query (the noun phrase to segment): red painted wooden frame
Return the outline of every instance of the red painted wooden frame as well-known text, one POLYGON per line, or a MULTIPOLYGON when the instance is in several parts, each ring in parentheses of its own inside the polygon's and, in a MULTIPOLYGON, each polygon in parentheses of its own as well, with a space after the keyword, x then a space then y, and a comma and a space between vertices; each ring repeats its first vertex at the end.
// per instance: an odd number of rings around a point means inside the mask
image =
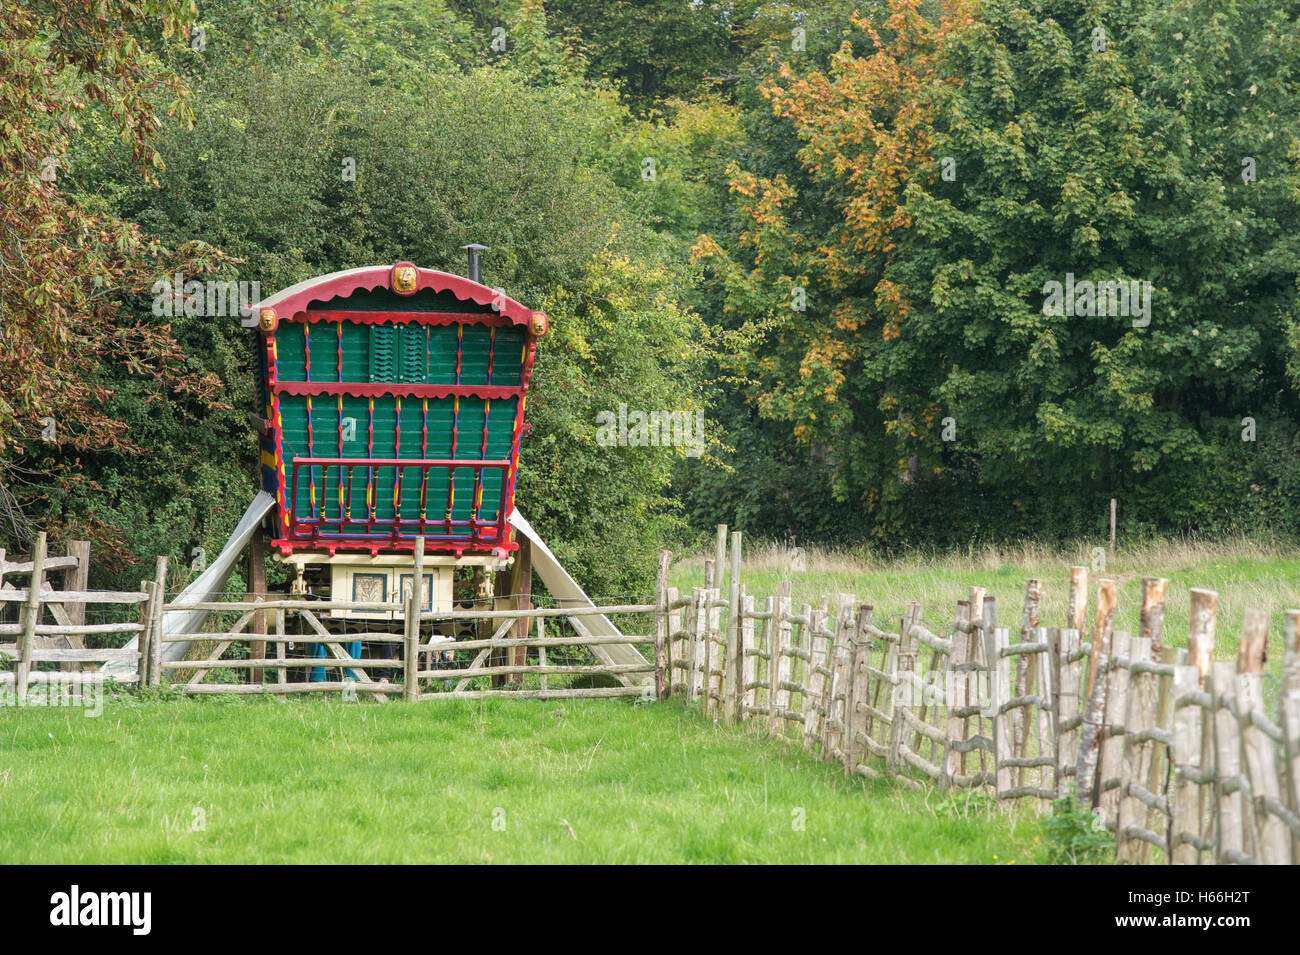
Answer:
POLYGON ((399 535, 435 529, 426 535, 430 549, 445 552, 491 552, 503 556, 518 546, 510 540, 508 516, 513 507, 524 414, 538 339, 532 325, 533 312, 500 292, 460 276, 417 267, 405 262, 392 266, 372 266, 319 276, 287 288, 252 307, 246 325, 257 326, 260 309, 274 309, 275 319, 263 330, 267 364, 268 417, 273 427, 271 435, 279 509, 278 534, 273 543, 285 556, 302 549, 362 551, 371 553, 412 551, 414 540, 399 535), (406 383, 283 382, 278 379, 276 325, 325 322, 343 321, 365 324, 385 323, 442 325, 479 324, 494 327, 523 326, 528 334, 520 385, 433 385, 406 383), (295 458, 293 462, 292 495, 287 477, 279 402, 281 394, 310 396, 407 397, 415 399, 474 397, 491 401, 518 398, 509 461, 390 459, 295 458), (298 471, 310 461, 312 466, 330 465, 349 468, 414 467, 423 469, 421 487, 427 487, 427 471, 439 467, 477 469, 476 494, 481 492, 483 470, 503 470, 501 505, 497 522, 395 519, 392 523, 377 521, 371 511, 365 521, 345 521, 340 530, 365 527, 365 534, 322 537, 321 527, 296 515, 298 471), (425 289, 451 293, 458 299, 492 307, 490 312, 425 312, 400 309, 371 310, 311 307, 364 290, 394 289, 394 269, 408 266, 416 270, 415 288, 398 292, 408 296, 425 289), (456 528, 470 533, 468 537, 451 536, 456 528), (373 535, 375 528, 387 529, 388 534, 373 535))
POLYGON ((272 543, 286 554, 305 546, 328 551, 367 551, 374 554, 384 551, 413 550, 413 540, 400 538, 402 533, 425 536, 427 546, 436 550, 453 550, 458 556, 466 552, 491 552, 503 556, 519 546, 509 538, 508 511, 512 490, 510 479, 512 461, 385 458, 302 458, 294 457, 287 511, 287 536, 272 543), (375 517, 373 496, 369 500, 364 517, 351 518, 347 513, 350 508, 344 501, 339 504, 342 513, 336 517, 327 516, 324 500, 318 516, 300 516, 297 511, 300 469, 322 467, 322 488, 329 485, 328 470, 336 468, 347 473, 345 501, 351 501, 354 472, 394 468, 400 473, 412 469, 419 469, 422 501, 426 492, 429 472, 436 469, 446 470, 451 482, 458 470, 498 470, 502 472, 502 483, 496 520, 402 517, 397 507, 392 519, 375 517))
POLYGON ((443 326, 458 324, 478 324, 500 327, 518 326, 520 323, 495 312, 480 313, 472 312, 435 312, 376 310, 312 309, 300 313, 284 321, 306 321, 312 323, 348 321, 358 324, 378 324, 382 323, 405 324, 415 323, 428 325, 443 326))
POLYGON ((525 386, 467 385, 434 385, 397 382, 276 382, 275 393, 299 396, 333 395, 344 394, 356 397, 446 398, 451 397, 474 397, 496 400, 520 397, 525 393, 525 386))

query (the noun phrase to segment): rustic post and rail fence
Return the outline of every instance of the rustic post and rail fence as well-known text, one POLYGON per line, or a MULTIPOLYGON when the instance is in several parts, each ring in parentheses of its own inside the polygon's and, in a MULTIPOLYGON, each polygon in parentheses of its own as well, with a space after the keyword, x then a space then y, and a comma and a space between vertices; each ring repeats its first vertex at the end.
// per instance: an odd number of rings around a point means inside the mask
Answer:
POLYGON ((1084 801, 1114 836, 1117 862, 1187 864, 1300 864, 1300 609, 1285 612, 1281 682, 1273 693, 1264 667, 1269 619, 1259 610, 1246 611, 1236 661, 1215 661, 1217 593, 1193 588, 1186 649, 1169 645, 1163 616, 1169 580, 1145 577, 1138 634, 1114 630, 1118 582, 1109 576, 1096 581, 1094 620, 1088 627, 1089 575, 1086 567, 1071 568, 1065 626, 1050 626, 1039 618, 1045 582, 1032 578, 1026 585, 1018 630, 1000 626, 997 601, 981 587, 957 602, 944 628, 927 625, 917 602, 888 624, 851 594, 825 595, 815 604, 794 605, 788 580, 765 598, 748 593, 739 578, 739 535, 732 536, 729 582, 722 587, 726 557, 721 529, 718 549, 705 568, 704 585, 685 592, 667 586, 667 557, 661 559, 656 605, 662 609, 670 692, 723 723, 743 723, 867 778, 890 777, 907 787, 983 791, 1002 804, 1045 807, 1066 796, 1084 801))

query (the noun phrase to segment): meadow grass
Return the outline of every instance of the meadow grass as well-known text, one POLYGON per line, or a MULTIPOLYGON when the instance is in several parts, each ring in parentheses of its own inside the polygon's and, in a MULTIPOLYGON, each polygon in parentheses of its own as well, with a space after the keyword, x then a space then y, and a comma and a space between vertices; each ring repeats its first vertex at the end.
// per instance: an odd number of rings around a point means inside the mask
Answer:
MULTIPOLYGON (((1253 607, 1270 613, 1269 658, 1272 672, 1280 672, 1283 640, 1282 610, 1300 607, 1300 554, 1283 544, 1243 538, 1220 542, 1167 540, 1117 549, 1105 555, 1105 571, 1092 571, 1093 544, 1060 549, 1031 544, 1004 548, 989 547, 938 556, 915 555, 886 560, 863 549, 805 549, 803 570, 793 570, 791 547, 763 543, 745 552, 741 577, 747 591, 759 600, 775 592, 779 580, 790 579, 795 603, 815 603, 824 595, 845 592, 873 605, 876 624, 895 626, 910 600, 920 601, 928 627, 940 634, 951 624, 958 600, 967 597, 970 586, 984 586, 997 601, 1000 625, 1018 630, 1026 580, 1035 576, 1045 581, 1040 624, 1065 626, 1070 566, 1081 565, 1090 567, 1089 628, 1094 620, 1097 577, 1110 575, 1119 581, 1115 630, 1138 632, 1143 576, 1169 578, 1166 611, 1166 643, 1186 647, 1192 586, 1218 592, 1216 657, 1234 659, 1245 610, 1253 607)), ((670 585, 685 589, 704 584, 703 561, 713 553, 679 558, 673 565, 670 585)))
POLYGON ((0 724, 5 756, 0 772, 0 863, 744 863, 1024 863, 1041 858, 1040 821, 1032 815, 987 807, 987 800, 914 793, 887 782, 869 782, 746 730, 723 729, 674 702, 637 706, 624 701, 441 701, 412 705, 330 700, 110 700, 99 719, 72 709, 7 709, 0 724))

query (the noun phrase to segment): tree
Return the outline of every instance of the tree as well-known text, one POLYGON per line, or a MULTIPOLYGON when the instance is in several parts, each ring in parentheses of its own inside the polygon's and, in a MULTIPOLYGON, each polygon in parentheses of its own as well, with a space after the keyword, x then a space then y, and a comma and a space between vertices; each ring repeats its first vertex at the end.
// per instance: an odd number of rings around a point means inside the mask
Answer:
POLYGON ((828 449, 839 498, 868 506, 877 535, 1079 533, 1097 524, 1105 497, 1120 496, 1138 520, 1153 528, 1223 527, 1252 513, 1287 482, 1240 432, 1252 408, 1267 417, 1278 448, 1292 444, 1295 390, 1286 376, 1296 293, 1295 115, 1295 9, 1270 14, 1193 4, 1048 4, 1029 12, 1013 3, 954 4, 934 23, 911 0, 893 0, 888 12, 859 21, 874 51, 842 50, 826 71, 786 69, 767 89, 776 114, 792 124, 803 144, 798 159, 819 190, 804 195, 782 175, 733 177, 748 228, 729 249, 706 239, 696 249, 716 269, 735 314, 772 330, 750 357, 760 413, 789 423, 799 441, 828 449), (1055 309, 1050 283, 1118 283, 1107 292, 1151 287, 1151 313, 1136 299, 1119 314, 1055 309), (828 200, 840 221, 828 234, 802 228, 828 200), (809 311, 797 315, 782 307, 796 286, 806 288, 809 311), (1242 177, 1246 156, 1268 177, 1242 177))
MULTIPOLYGON (((142 3, 108 2, 17 3, 7 0, 0 5, 0 189, 0 450, 0 498, 9 518, 0 535, 15 550, 25 550, 29 510, 81 480, 76 455, 108 449, 127 455, 139 450, 124 421, 105 409, 113 391, 101 374, 107 364, 121 365, 146 390, 146 401, 177 395, 206 406, 215 401, 216 380, 189 372, 168 326, 132 316, 124 307, 127 297, 149 287, 159 273, 176 269, 199 273, 217 261, 208 249, 189 247, 173 253, 145 236, 132 224, 64 192, 61 183, 85 125, 110 128, 121 143, 136 181, 153 182, 162 163, 153 145, 165 111, 183 125, 190 117, 185 84, 146 52, 138 36, 158 30, 165 39, 181 36, 195 19, 192 4, 178 0, 152 0, 142 3)), ((114 538, 110 529, 90 527, 82 532, 114 538)))

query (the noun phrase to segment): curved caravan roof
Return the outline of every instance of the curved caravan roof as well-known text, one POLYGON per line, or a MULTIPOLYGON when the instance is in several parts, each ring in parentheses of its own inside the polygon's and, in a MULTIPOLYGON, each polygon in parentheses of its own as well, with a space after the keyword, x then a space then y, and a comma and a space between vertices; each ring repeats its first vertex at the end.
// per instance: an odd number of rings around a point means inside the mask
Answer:
POLYGON ((242 323, 245 327, 255 327, 258 322, 257 316, 263 309, 274 309, 277 319, 292 320, 306 312, 312 303, 322 303, 363 290, 368 291, 383 288, 405 297, 427 289, 436 292, 448 292, 463 301, 470 301, 482 306, 491 306, 494 311, 510 319, 513 324, 528 326, 532 319, 532 311, 503 293, 464 277, 432 269, 420 268, 407 261, 391 265, 367 266, 320 275, 288 287, 248 307, 242 323))

